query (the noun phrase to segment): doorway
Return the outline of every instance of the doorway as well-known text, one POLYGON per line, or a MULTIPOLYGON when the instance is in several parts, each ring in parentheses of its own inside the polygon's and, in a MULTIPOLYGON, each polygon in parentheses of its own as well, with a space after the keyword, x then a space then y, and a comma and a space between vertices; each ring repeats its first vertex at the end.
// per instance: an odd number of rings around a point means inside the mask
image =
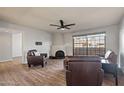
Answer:
POLYGON ((13 33, 12 36, 12 56, 13 60, 17 60, 22 61, 22 33, 20 32, 16 33, 13 33))

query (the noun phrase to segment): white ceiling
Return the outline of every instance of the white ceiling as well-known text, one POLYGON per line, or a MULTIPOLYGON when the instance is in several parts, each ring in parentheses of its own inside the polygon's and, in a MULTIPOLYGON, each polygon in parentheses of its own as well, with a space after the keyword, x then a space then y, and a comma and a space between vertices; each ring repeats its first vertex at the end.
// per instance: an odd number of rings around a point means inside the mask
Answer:
POLYGON ((71 27, 71 29, 67 31, 77 31, 85 29, 89 29, 98 27, 110 25, 119 23, 122 17, 124 12, 124 8, 83 8, 85 7, 79 8, 60 8, 56 7, 52 8, 51 7, 47 8, 42 8, 44 7, 38 8, 11 8, 7 7, 9 8, 0 8, 0 20, 1 20, 16 24, 29 27, 46 31, 53 32, 59 31, 56 28, 56 27, 49 26, 49 24, 59 24, 59 20, 61 19, 64 20, 65 24, 76 23, 76 25, 71 27))

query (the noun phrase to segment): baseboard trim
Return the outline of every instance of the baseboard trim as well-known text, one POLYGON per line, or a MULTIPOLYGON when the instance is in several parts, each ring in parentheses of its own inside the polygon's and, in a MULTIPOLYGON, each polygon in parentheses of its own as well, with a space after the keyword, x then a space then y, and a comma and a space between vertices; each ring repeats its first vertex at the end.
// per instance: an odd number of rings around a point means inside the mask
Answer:
POLYGON ((1 60, 0 62, 4 62, 13 61, 13 59, 9 59, 5 60, 1 60))
POLYGON ((21 63, 24 64, 28 64, 26 63, 21 63))
POLYGON ((18 56, 16 57, 11 57, 14 58, 22 58, 22 56, 18 56))

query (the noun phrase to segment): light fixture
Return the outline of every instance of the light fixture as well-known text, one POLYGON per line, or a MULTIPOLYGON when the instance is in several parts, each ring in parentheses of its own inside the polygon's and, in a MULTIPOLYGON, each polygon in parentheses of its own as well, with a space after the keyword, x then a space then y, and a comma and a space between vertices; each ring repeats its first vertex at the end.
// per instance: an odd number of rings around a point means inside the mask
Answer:
POLYGON ((62 30, 66 30, 63 28, 59 29, 62 30))

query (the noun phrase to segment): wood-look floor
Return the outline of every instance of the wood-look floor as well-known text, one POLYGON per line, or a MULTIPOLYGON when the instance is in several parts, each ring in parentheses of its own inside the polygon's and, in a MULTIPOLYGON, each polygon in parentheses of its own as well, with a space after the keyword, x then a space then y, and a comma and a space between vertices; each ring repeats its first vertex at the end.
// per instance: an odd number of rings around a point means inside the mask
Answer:
MULTIPOLYGON (((63 66, 63 60, 49 60, 47 65, 43 68, 41 66, 33 67, 29 69, 27 66, 28 65, 24 65, 19 62, 19 60, 15 60, 11 62, 6 62, 0 63, 0 85, 3 86, 7 86, 5 85, 12 86, 14 85, 19 86, 28 86, 26 85, 31 86, 65 86, 66 84, 65 80, 65 76, 63 66)), ((114 85, 114 81, 113 77, 106 75, 104 79, 103 85, 114 85)), ((119 76, 119 85, 124 85, 124 76, 119 76)))

